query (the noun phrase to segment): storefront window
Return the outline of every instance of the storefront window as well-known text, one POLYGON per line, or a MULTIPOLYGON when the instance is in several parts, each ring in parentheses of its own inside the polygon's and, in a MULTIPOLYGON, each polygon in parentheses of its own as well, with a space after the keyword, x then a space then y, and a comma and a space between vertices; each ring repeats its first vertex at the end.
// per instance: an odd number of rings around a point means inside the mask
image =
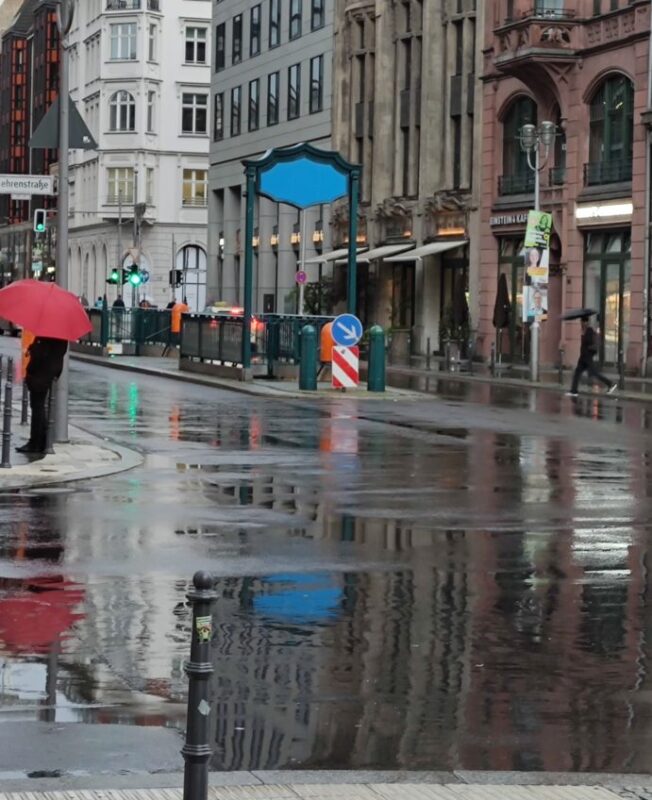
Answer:
POLYGON ((590 129, 589 162, 585 167, 585 184, 595 185, 632 180, 633 105, 633 86, 630 80, 623 76, 615 76, 603 82, 593 97, 590 108, 590 129))
POLYGON ((629 339, 630 309, 631 259, 630 255, 631 239, 629 232, 625 231, 603 233, 588 233, 585 240, 584 279, 584 305, 599 312, 598 322, 600 329, 600 359, 607 364, 620 366, 624 361, 629 339))
POLYGON ((526 361, 529 357, 529 338, 527 334, 527 329, 522 320, 523 283, 525 274, 523 253, 524 247, 524 241, 522 237, 514 238, 502 237, 499 241, 499 278, 501 274, 505 274, 511 303, 511 310, 509 331, 504 331, 502 344, 500 351, 503 356, 511 356, 511 361, 526 361))

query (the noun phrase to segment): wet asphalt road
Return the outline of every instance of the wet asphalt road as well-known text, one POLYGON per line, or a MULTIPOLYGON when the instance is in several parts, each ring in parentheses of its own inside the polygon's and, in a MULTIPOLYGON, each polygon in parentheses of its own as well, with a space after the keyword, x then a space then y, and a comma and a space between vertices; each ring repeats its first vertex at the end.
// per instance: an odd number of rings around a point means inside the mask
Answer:
POLYGON ((72 422, 144 453, 142 469, 72 486, 0 495, 0 775, 46 772, 179 769, 187 684, 182 668, 189 649, 189 615, 184 599, 193 571, 203 567, 219 576, 215 643, 216 745, 211 767, 221 770, 292 768, 506 769, 650 772, 651 733, 649 534, 652 441, 648 406, 587 397, 574 404, 562 396, 481 385, 439 384, 439 395, 401 401, 273 401, 89 366, 73 367, 72 422))

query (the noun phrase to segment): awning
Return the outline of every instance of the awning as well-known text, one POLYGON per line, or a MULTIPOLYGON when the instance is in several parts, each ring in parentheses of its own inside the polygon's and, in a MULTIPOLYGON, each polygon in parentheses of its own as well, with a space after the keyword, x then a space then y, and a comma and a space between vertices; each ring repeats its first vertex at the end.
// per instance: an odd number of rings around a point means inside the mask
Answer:
POLYGON ((406 262, 416 260, 421 260, 427 256, 437 254, 466 245, 469 240, 452 240, 450 241, 443 241, 433 242, 393 256, 387 259, 388 262, 406 262))
MULTIPOLYGON (((357 257, 357 263, 368 263, 374 260, 386 258, 385 257, 399 253, 412 247, 412 244, 404 244, 398 245, 386 245, 371 249, 363 253, 357 257)), ((343 258, 335 263, 342 264, 347 263, 343 258)))
MULTIPOLYGON (((348 248, 343 248, 332 251, 307 259, 305 263, 308 264, 321 264, 339 260, 348 256, 348 248)), ((357 250, 358 254, 367 250, 367 247, 362 247, 357 250)))

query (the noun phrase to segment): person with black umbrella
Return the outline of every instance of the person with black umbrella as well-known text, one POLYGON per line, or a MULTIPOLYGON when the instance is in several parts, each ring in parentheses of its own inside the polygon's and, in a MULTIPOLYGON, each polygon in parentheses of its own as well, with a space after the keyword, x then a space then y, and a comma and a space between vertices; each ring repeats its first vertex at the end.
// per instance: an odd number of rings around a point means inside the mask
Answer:
POLYGON ((576 398, 578 394, 579 380, 585 371, 590 377, 595 379, 604 384, 607 388, 607 393, 610 394, 616 390, 618 384, 612 382, 605 376, 598 371, 594 363, 594 358, 597 352, 597 338, 594 330, 590 323, 590 315, 586 314, 580 317, 582 334, 581 341, 580 354, 573 377, 571 389, 568 395, 576 398))

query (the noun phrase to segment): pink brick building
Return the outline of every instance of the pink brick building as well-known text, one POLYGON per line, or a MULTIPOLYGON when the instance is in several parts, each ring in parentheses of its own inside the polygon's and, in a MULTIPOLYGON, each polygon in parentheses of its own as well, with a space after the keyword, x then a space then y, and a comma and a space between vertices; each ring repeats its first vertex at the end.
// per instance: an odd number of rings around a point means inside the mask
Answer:
POLYGON ((646 199, 650 166, 648 118, 650 79, 650 0, 493 0, 486 6, 484 62, 480 271, 478 300, 480 346, 486 356, 496 336, 492 321, 499 274, 506 274, 512 307, 511 321, 502 338, 502 349, 508 359, 528 360, 530 330, 521 320, 520 306, 523 281, 523 239, 527 211, 533 207, 534 175, 519 144, 518 133, 523 124, 549 120, 557 124, 557 136, 541 175, 541 209, 553 212, 554 228, 551 250, 548 320, 542 324, 541 363, 557 364, 561 347, 568 365, 578 356, 579 325, 559 321, 561 311, 586 305, 600 310, 601 354, 606 364, 640 373, 648 354, 650 257, 646 236, 649 203, 646 199))

